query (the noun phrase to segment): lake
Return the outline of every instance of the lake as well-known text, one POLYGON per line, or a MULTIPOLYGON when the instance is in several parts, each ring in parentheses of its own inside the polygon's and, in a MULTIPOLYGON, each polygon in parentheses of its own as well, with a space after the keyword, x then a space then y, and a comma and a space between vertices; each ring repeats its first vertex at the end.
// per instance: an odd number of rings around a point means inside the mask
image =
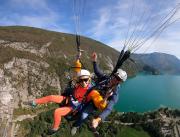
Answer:
POLYGON ((115 107, 115 109, 121 112, 127 112, 131 111, 136 112, 144 112, 153 110, 157 109, 161 107, 180 108, 180 76, 168 75, 152 75, 140 74, 135 77, 131 78, 130 78, 124 83, 122 84, 120 94, 119 100, 115 107))

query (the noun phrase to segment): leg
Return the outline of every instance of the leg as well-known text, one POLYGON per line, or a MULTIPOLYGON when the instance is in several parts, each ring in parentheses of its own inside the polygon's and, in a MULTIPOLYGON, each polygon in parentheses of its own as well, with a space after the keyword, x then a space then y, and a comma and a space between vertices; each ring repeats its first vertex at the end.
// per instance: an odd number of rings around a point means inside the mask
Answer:
POLYGON ((87 118, 89 114, 90 113, 84 112, 82 112, 76 122, 73 124, 73 128, 71 130, 71 135, 74 136, 77 132, 77 131, 82 124, 87 118))
POLYGON ((41 97, 43 98, 35 99, 34 103, 35 101, 35 104, 42 104, 50 102, 61 103, 66 97, 58 95, 48 95, 50 96, 41 97))
POLYGON ((94 108, 95 109, 93 105, 94 104, 88 104, 82 111, 80 115, 80 117, 74 124, 75 127, 80 127, 84 121, 88 118, 89 114, 93 113, 94 108))
POLYGON ((79 128, 86 119, 88 118, 89 114, 91 114, 93 111, 95 109, 93 104, 88 104, 88 105, 84 107, 84 108, 80 114, 79 118, 77 120, 73 125, 73 128, 71 130, 71 135, 74 136, 79 128))
POLYGON ((70 112, 72 111, 72 107, 63 107, 56 109, 54 113, 54 117, 53 130, 58 130, 61 120, 61 117, 66 115, 70 112))

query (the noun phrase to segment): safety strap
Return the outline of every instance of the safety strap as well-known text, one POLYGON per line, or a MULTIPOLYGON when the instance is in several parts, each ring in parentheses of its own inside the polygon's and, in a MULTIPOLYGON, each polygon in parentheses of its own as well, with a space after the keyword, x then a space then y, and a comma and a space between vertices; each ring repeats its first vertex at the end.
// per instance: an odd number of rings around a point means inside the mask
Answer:
POLYGON ((77 35, 76 33, 76 39, 77 51, 80 52, 80 35, 77 35))
MULTIPOLYGON (((82 68, 86 69, 80 58, 80 55, 83 50, 80 49, 81 42, 80 37, 80 35, 76 34, 76 43, 78 55, 77 53, 77 60, 78 58, 82 66, 82 68)), ((72 66, 72 68, 73 68, 73 67, 72 66)))
POLYGON ((87 99, 88 94, 93 90, 95 86, 93 86, 88 89, 87 90, 83 97, 83 99, 79 105, 77 106, 75 110, 78 110, 82 108, 83 106, 83 104, 84 106, 87 99))

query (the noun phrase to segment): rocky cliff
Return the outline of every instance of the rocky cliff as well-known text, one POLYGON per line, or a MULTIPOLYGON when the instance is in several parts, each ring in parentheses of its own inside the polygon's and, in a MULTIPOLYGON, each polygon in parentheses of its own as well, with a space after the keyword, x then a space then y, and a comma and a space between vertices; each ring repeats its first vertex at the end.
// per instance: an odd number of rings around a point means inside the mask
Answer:
MULTIPOLYGON (((50 66, 47 62, 43 61, 36 61, 29 59, 14 57, 12 59, 3 64, 1 64, 0 73, 0 117, 1 129, 5 129, 6 131, 1 131, 0 135, 4 134, 8 131, 11 130, 11 126, 10 126, 13 119, 13 110, 19 108, 24 107, 22 102, 29 100, 31 100, 36 97, 40 97, 51 89, 57 92, 60 92, 61 88, 59 78, 55 71, 49 71, 49 66, 50 66)), ((41 48, 42 49, 36 50, 35 48, 28 46, 28 43, 17 42, 7 43, 9 42, 5 41, 1 42, 1 50, 4 48, 11 48, 17 51, 28 52, 36 55, 41 57, 45 52, 46 54, 46 50, 45 48, 50 44, 48 43, 41 48)))

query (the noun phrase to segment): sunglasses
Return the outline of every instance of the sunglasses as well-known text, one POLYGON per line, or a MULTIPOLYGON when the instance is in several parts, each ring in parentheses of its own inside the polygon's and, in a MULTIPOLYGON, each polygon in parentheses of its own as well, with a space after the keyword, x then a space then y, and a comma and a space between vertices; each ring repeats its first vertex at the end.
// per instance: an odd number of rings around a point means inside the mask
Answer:
POLYGON ((86 82, 90 79, 86 78, 88 79, 79 79, 79 82, 86 82))

